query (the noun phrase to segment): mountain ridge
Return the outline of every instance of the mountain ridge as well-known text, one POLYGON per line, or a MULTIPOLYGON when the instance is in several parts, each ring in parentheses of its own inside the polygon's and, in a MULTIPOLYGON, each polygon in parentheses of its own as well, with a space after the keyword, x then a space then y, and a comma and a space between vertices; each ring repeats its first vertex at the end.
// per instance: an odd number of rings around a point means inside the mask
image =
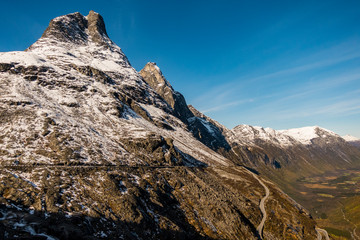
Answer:
MULTIPOLYGON (((316 236, 315 223, 308 211, 295 202, 270 181, 253 174, 257 171, 267 177, 266 170, 283 169, 296 163, 296 154, 304 151, 311 156, 311 148, 303 145, 297 146, 289 153, 254 136, 254 145, 250 145, 245 141, 232 141, 228 135, 232 132, 187 104, 182 95, 174 90, 153 62, 140 74, 130 64, 120 48, 108 38, 102 17, 91 11, 87 17, 75 13, 56 18, 51 22, 47 32, 24 52, 0 53, 0 155, 1 159, 0 212, 8 224, 0 226, 0 237, 6 236, 36 237, 53 234, 57 237, 67 239, 74 237, 88 239, 108 238, 151 239, 280 239, 288 238, 312 239, 316 236), (53 225, 45 223, 47 218, 62 224, 60 230, 53 225), (157 89, 160 81, 165 83, 157 89), (264 220, 264 209, 268 215, 264 220), (40 226, 35 230, 32 225, 40 226)), ((320 138, 312 142, 326 153, 328 143, 320 138)), ((271 130, 248 127, 255 131, 267 133, 271 130)), ((346 144, 344 140, 338 144, 346 144)))

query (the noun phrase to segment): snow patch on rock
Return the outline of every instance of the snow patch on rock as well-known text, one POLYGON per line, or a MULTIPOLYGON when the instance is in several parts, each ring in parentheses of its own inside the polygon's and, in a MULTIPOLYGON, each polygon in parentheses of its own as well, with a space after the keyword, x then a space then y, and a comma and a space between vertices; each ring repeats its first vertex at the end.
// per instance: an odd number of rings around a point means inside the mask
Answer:
POLYGON ((311 127, 306 127, 290 129, 286 130, 279 130, 279 132, 283 134, 291 137, 303 144, 308 145, 312 144, 311 140, 315 138, 325 138, 329 136, 338 136, 337 134, 329 130, 315 126, 309 126, 311 127), (319 130, 324 133, 320 134, 319 135, 319 130))

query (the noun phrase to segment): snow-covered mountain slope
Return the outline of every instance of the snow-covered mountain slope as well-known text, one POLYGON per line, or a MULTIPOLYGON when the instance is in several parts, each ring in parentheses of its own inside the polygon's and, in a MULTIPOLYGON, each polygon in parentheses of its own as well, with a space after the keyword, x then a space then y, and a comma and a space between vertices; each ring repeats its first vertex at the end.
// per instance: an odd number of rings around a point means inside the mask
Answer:
POLYGON ((273 129, 247 125, 239 125, 227 132, 227 136, 230 140, 229 141, 247 145, 255 144, 259 141, 263 141, 272 144, 282 146, 288 146, 293 145, 299 143, 295 139, 291 137, 273 129))
MULTIPOLYGON (((102 17, 93 11, 86 18, 78 13, 66 15, 53 19, 41 38, 24 52, 1 53, 0 57, 2 125, 2 150, 3 164, 20 163, 55 163, 73 162, 85 164, 150 164, 151 160, 142 160, 123 145, 130 139, 146 139, 157 142, 170 151, 171 146, 163 141, 162 137, 174 139, 174 148, 180 152, 187 152, 185 162, 192 165, 193 157, 207 164, 227 164, 227 160, 209 149, 198 141, 186 130, 184 125, 175 115, 172 108, 147 84, 131 65, 119 47, 108 38, 102 17), (13 138, 9 137, 11 131, 13 138)), ((168 153, 164 150, 164 156, 168 153)))
POLYGON ((313 127, 307 127, 290 129, 286 130, 280 130, 279 132, 283 134, 291 137, 303 144, 308 145, 312 144, 312 140, 318 138, 324 138, 322 139, 329 138, 338 138, 339 141, 340 136, 333 132, 329 130, 315 126, 311 126, 313 127))
POLYGON ((284 130, 276 130, 269 128, 245 125, 239 125, 232 129, 225 131, 226 139, 232 144, 233 150, 248 147, 254 147, 259 150, 255 155, 259 154, 263 157, 265 162, 279 162, 278 166, 283 166, 304 161, 307 163, 314 164, 314 169, 317 163, 323 163, 336 166, 341 166, 343 162, 350 164, 355 159, 359 159, 360 154, 357 150, 352 148, 342 137, 332 131, 316 126, 299 128, 284 130))
POLYGON ((331 131, 317 126, 298 128, 291 129, 285 130, 276 130, 269 128, 265 128, 256 126, 244 125, 239 125, 234 128, 226 132, 228 138, 230 142, 234 142, 245 145, 257 144, 260 142, 276 145, 280 147, 289 147, 297 145, 302 145, 306 146, 315 144, 322 140, 329 144, 344 142, 342 138, 335 133, 331 131))

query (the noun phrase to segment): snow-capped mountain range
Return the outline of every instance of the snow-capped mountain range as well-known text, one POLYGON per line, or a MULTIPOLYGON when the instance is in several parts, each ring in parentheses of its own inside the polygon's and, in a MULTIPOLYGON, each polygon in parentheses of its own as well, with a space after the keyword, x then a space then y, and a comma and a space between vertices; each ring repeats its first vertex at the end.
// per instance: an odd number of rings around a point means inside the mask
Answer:
POLYGON ((249 144, 254 143, 255 140, 258 139, 277 145, 285 147, 289 146, 302 144, 303 145, 310 145, 313 143, 312 140, 317 138, 330 139, 330 138, 339 140, 337 141, 342 141, 341 137, 337 134, 329 130, 316 126, 307 127, 290 129, 286 130, 276 130, 269 128, 265 128, 257 126, 243 125, 239 125, 233 128, 229 134, 229 138, 233 141, 237 141, 244 144, 249 144))

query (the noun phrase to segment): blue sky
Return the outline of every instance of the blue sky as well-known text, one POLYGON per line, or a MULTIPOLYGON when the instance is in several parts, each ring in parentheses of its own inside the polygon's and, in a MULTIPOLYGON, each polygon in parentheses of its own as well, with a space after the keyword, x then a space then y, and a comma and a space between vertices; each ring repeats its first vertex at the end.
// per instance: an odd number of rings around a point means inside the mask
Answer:
POLYGON ((183 1, 161 1, 111 0, 109 1, 63 1, 54 3, 50 1, 6 1, 2 3, 0 18, 1 35, 0 42, 0 51, 24 50, 39 38, 51 19, 57 16, 78 11, 85 15, 91 10, 98 12, 104 17, 109 35, 123 50, 134 67, 139 70, 149 61, 156 62, 175 89, 182 93, 188 102, 204 113, 230 128, 240 124, 247 124, 282 129, 318 125, 334 131, 341 135, 350 134, 360 138, 360 1, 183 1))

